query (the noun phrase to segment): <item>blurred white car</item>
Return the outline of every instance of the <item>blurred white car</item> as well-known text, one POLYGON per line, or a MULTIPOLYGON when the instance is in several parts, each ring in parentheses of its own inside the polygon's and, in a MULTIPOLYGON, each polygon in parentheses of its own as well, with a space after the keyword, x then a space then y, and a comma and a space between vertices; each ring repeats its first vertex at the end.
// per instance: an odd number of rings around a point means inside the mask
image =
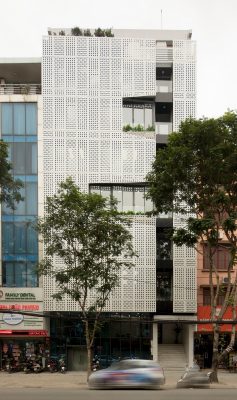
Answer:
POLYGON ((162 368, 159 364, 154 361, 150 360, 132 359, 127 360, 123 360, 116 362, 109 367, 92 373, 89 378, 88 383, 90 389, 124 388, 151 388, 158 389, 160 385, 165 385, 165 378, 164 373, 162 368))

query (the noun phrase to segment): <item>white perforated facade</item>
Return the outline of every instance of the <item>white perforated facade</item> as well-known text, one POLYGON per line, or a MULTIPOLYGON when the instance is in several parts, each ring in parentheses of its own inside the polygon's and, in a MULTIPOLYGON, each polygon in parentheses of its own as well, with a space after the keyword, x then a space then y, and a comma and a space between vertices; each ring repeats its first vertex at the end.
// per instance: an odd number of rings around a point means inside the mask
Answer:
POLYGON ((181 121, 189 117, 195 117, 196 113, 196 46, 195 42, 186 40, 175 40, 173 43, 173 131, 177 131, 179 127, 181 121))
MULTIPOLYGON (((114 30, 115 37, 94 37, 72 36, 66 32, 65 36, 54 35, 43 37, 42 81, 44 134, 44 197, 51 196, 57 189, 57 184, 70 175, 83 191, 88 191, 90 183, 113 183, 144 182, 146 174, 150 171, 151 165, 155 155, 156 143, 155 133, 144 134, 123 132, 123 98, 139 98, 156 99, 156 66, 158 62, 172 61, 174 73, 173 82, 173 126, 176 130, 180 121, 191 115, 195 117, 195 54, 193 41, 179 39, 173 42, 173 48, 162 52, 157 45, 158 40, 165 41, 165 31, 135 31, 118 31, 114 30)), ((156 312, 156 219, 138 215, 134 219, 132 226, 135 249, 140 256, 135 260, 136 266, 130 273, 121 272, 121 286, 114 291, 105 311, 130 312, 156 312)), ((74 311, 78 309, 76 304, 68 298, 62 303, 54 301, 51 296, 56 290, 55 284, 50 278, 44 277, 44 288, 45 310, 74 311)), ((174 252, 177 259, 174 275, 174 288, 179 285, 184 274, 187 283, 184 287, 191 287, 195 278, 192 267, 189 263, 192 258, 185 249, 183 254, 188 259, 178 268, 179 255, 178 250, 174 252)), ((180 312, 191 312, 193 297, 189 299, 188 294, 177 290, 174 294, 174 309, 180 312)), ((168 40, 176 35, 169 31, 168 40)), ((59 265, 61 260, 55 260, 59 265)))

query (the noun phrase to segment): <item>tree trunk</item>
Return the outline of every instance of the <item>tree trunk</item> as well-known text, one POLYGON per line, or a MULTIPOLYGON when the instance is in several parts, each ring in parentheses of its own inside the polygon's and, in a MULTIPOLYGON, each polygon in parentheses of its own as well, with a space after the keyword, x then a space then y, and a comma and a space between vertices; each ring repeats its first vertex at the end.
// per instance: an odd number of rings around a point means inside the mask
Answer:
POLYGON ((91 373, 92 361, 92 353, 91 340, 90 335, 88 319, 84 321, 85 325, 86 340, 87 352, 87 382, 89 378, 89 377, 91 373))
POLYGON ((219 336, 219 325, 217 324, 213 324, 213 347, 212 366, 212 372, 211 376, 212 382, 217 382, 218 384, 218 363, 219 359, 218 354, 219 336))

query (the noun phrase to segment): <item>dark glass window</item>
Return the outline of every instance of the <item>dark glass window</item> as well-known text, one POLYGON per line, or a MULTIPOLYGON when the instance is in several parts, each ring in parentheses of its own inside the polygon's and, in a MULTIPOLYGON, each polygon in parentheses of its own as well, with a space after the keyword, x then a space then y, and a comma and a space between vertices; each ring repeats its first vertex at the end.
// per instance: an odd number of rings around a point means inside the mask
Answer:
POLYGON ((32 254, 37 255, 38 251, 38 236, 36 231, 32 225, 27 222, 3 222, 2 225, 3 249, 3 254, 32 254))
POLYGON ((172 78, 172 68, 170 67, 157 67, 156 70, 156 80, 171 80, 172 78))
MULTIPOLYGON (((211 295, 210 288, 203 288, 203 305, 211 305, 211 295)), ((224 288, 222 287, 219 292, 219 294, 217 300, 217 305, 223 305, 225 297, 226 292, 226 288, 224 286, 224 288)), ((216 288, 214 288, 214 296, 216 292, 216 288)))
MULTIPOLYGON (((230 246, 226 245, 220 245, 215 252, 213 256, 213 263, 217 269, 218 270, 228 270, 228 268, 230 260, 230 246)), ((208 247, 204 244, 204 248, 203 267, 204 269, 209 270, 210 266, 210 260, 208 254, 208 247)))
POLYGON ((13 167, 13 173, 16 175, 23 175, 25 174, 25 170, 26 152, 26 143, 22 142, 24 143, 14 143, 13 146, 13 161, 12 159, 13 167))
POLYGON ((33 263, 29 262, 3 262, 3 286, 8 287, 38 287, 38 279, 36 271, 36 267, 33 263))
POLYGON ((13 223, 2 223, 2 234, 3 252, 5 254, 12 254, 14 250, 14 234, 13 223))

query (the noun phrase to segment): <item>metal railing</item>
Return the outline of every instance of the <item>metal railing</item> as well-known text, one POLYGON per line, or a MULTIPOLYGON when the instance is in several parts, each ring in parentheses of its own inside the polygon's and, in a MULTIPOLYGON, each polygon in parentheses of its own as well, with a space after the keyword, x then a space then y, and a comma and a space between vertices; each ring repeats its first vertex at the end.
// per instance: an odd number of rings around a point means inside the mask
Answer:
POLYGON ((156 62, 159 63, 172 62, 173 60, 173 48, 163 47, 156 46, 156 62))
POLYGON ((0 95, 4 94, 8 95, 15 94, 28 95, 41 94, 41 84, 0 84, 0 95))

